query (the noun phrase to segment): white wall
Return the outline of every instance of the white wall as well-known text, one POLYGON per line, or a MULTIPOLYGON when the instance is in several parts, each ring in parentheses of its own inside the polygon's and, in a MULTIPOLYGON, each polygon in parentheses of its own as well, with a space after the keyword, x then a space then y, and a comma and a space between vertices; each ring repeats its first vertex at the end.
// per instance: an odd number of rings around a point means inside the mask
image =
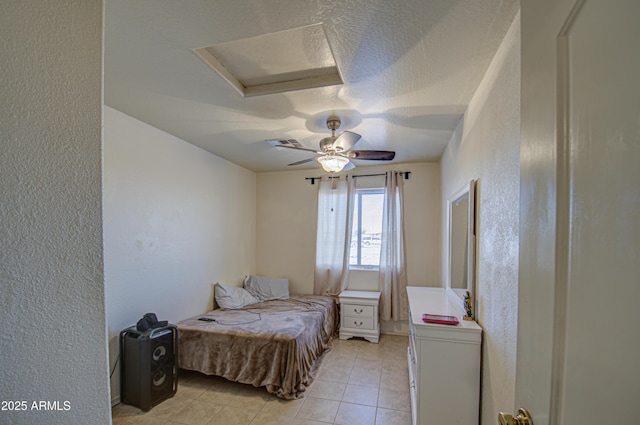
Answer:
MULTIPOLYGON (((304 178, 322 176, 322 170, 311 170, 259 173, 257 179, 257 258, 256 273, 274 277, 289 277, 292 292, 313 293, 317 212, 317 186, 304 178)), ((409 284, 417 286, 439 286, 441 281, 441 254, 440 167, 438 163, 415 163, 383 166, 370 166, 357 168, 352 174, 370 174, 392 170, 411 171, 410 178, 404 182, 407 263, 409 284)), ((349 289, 377 290, 377 272, 351 271, 349 289)), ((404 323, 396 324, 384 324, 382 331, 389 332, 405 329, 404 323)), ((371 178, 357 179, 364 185, 371 178)))
POLYGON ((57 1, 53 2, 3 2, 0 17, 0 56, 3 62, 0 77, 0 280, 0 391, 2 401, 26 401, 26 411, 0 410, 0 424, 110 424, 107 351, 106 347, 101 212, 102 190, 101 150, 102 93, 102 1, 57 1), (63 410, 32 410, 33 401, 47 401, 63 410))
MULTIPOLYGON (((518 246, 519 238, 519 140, 520 118, 520 19, 518 15, 495 56, 461 123, 441 160, 442 170, 443 252, 447 252, 446 229, 447 198, 471 179, 478 179, 477 202, 478 233, 477 238, 477 281, 478 321, 484 331, 482 394, 482 424, 495 423, 497 411, 512 411, 514 402, 517 329, 518 246)), ((446 256, 443 256, 443 267, 446 267, 446 256)))
MULTIPOLYGON (((104 209, 105 269, 110 357, 111 367, 115 364, 118 353, 118 335, 121 330, 134 324, 145 312, 155 312, 160 320, 178 321, 213 308, 212 301, 212 284, 218 281, 240 286, 244 275, 252 273, 255 265, 255 201, 256 181, 255 174, 111 108, 105 106, 104 149, 104 209)), ((113 401, 119 398, 119 367, 111 379, 113 401)))

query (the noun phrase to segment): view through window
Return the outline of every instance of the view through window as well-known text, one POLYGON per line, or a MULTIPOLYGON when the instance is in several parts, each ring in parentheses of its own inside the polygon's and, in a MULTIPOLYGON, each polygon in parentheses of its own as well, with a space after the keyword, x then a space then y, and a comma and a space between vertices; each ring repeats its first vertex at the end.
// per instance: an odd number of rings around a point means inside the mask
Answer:
POLYGON ((353 215, 353 226, 350 247, 350 268, 363 269, 377 269, 379 265, 381 243, 382 217, 384 197, 383 189, 358 189, 355 195, 353 215))

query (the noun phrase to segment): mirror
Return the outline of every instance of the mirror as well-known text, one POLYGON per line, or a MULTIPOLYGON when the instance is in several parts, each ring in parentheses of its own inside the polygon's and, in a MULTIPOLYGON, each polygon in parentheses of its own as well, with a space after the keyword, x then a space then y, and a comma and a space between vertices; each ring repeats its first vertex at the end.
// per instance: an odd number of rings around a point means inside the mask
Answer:
POLYGON ((448 247, 447 288, 452 292, 464 303, 466 292, 469 291, 471 298, 472 317, 475 318, 475 218, 475 179, 452 195, 448 200, 448 247))

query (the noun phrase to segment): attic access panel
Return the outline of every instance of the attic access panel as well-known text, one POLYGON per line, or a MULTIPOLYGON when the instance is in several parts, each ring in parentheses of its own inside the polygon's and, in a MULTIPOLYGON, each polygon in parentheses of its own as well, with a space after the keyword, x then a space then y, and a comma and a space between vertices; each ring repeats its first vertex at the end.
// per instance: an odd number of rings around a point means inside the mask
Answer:
POLYGON ((244 97, 248 97, 297 90, 343 84, 343 81, 321 23, 312 25, 194 49, 195 53, 239 92, 244 97))

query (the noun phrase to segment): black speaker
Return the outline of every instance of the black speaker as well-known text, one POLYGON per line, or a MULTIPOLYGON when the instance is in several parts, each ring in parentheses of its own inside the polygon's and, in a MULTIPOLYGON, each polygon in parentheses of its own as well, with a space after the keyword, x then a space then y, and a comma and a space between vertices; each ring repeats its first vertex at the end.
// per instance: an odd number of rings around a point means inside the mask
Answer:
POLYGON ((121 367, 121 402, 133 405, 147 411, 159 403, 173 396, 177 391, 177 328, 172 324, 143 331, 137 330, 135 326, 125 329, 120 333, 121 367))

